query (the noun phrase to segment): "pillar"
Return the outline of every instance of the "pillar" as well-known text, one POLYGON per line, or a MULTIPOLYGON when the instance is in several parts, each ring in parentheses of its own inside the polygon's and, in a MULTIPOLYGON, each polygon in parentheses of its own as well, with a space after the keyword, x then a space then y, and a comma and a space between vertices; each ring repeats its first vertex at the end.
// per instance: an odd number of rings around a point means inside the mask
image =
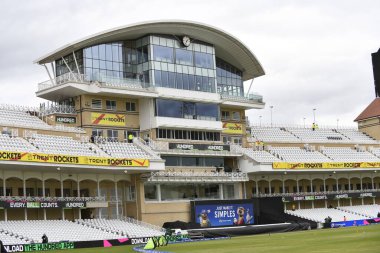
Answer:
POLYGON ((119 205, 118 194, 117 187, 117 183, 115 180, 115 191, 116 205, 116 215, 118 219, 119 217, 119 208, 118 203, 119 205))

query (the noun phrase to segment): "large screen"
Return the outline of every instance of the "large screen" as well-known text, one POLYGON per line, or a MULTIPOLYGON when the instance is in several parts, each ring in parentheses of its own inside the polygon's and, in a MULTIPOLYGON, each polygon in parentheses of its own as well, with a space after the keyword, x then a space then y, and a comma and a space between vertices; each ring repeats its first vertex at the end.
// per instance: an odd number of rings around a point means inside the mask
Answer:
POLYGON ((240 200, 242 201, 235 200, 230 201, 194 201, 193 206, 193 214, 194 222, 200 224, 200 227, 204 228, 209 227, 218 227, 233 226, 250 225, 254 224, 253 202, 248 200, 240 200))

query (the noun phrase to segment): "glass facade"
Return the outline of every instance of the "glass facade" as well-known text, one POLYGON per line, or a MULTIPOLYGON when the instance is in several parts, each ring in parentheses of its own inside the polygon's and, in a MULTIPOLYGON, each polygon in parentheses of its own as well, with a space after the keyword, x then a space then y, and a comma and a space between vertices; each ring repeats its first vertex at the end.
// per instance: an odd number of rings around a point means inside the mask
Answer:
POLYGON ((91 81, 127 83, 131 79, 139 83, 144 87, 153 86, 216 93, 216 92, 233 96, 243 96, 244 92, 242 76, 242 71, 229 63, 215 56, 215 49, 212 45, 199 41, 194 41, 187 47, 183 46, 179 36, 159 35, 150 35, 131 41, 122 41, 91 46, 75 52, 75 58, 73 54, 66 55, 64 59, 56 60, 56 75, 60 76, 69 72, 69 68, 75 73, 85 74, 85 78, 91 81))
POLYGON ((161 156, 163 157, 161 158, 165 160, 165 166, 181 166, 202 167, 224 167, 224 158, 222 157, 195 157, 183 156, 185 157, 177 156, 161 156))
POLYGON ((234 96, 244 96, 244 92, 242 76, 242 71, 233 66, 222 59, 216 58, 216 65, 217 83, 218 93, 234 96))
POLYGON ((221 136, 220 132, 197 131, 193 130, 171 129, 170 129, 160 128, 156 130, 156 134, 157 138, 164 139, 188 140, 210 141, 219 141, 221 140, 221 136))
POLYGON ((162 99, 156 99, 156 116, 168 117, 181 118, 193 119, 204 120, 219 121, 219 106, 216 104, 199 103, 162 99))

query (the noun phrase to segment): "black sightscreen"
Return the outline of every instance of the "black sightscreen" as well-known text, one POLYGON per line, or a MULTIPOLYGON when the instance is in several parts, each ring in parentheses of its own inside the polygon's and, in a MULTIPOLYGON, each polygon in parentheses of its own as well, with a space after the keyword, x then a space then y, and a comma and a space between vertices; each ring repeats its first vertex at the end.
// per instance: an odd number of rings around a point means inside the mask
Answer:
POLYGON ((372 55, 372 60, 374 79, 375 89, 375 93, 376 97, 380 97, 380 50, 379 48, 378 52, 370 54, 372 55))

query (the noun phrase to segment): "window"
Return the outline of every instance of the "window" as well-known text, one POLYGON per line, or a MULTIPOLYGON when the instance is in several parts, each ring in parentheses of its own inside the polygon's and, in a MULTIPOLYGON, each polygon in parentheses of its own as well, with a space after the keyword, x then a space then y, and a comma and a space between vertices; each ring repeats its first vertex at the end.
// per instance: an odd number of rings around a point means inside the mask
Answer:
POLYGON ((233 117, 233 120, 240 120, 240 112, 233 112, 233 116, 232 114, 233 117))
POLYGON ((136 112, 136 103, 134 102, 126 102, 126 111, 129 112, 136 112))
POLYGON ((156 190, 157 186, 152 184, 145 184, 144 186, 145 200, 158 200, 157 197, 156 190))
POLYGON ((111 110, 116 111, 116 101, 106 100, 106 110, 111 110))
POLYGON ((127 186, 126 191, 126 197, 127 201, 135 201, 135 194, 136 196, 135 192, 136 194, 135 186, 127 186))
POLYGON ((165 166, 180 166, 180 157, 172 156, 162 156, 162 159, 166 160, 165 161, 165 166))
POLYGON ((167 129, 158 129, 156 130, 157 138, 168 139, 177 139, 192 140, 213 141, 220 141, 220 133, 218 132, 207 132, 199 131, 183 130, 180 132, 175 132, 179 130, 167 129))
POLYGON ((181 49, 176 49, 176 64, 188 65, 192 66, 193 64, 193 55, 192 51, 185 50, 181 49))
POLYGON ((233 184, 224 184, 223 187, 223 195, 224 199, 235 199, 235 188, 233 184))
POLYGON ((194 54, 195 58, 195 66, 198 67, 203 68, 207 68, 211 69, 214 68, 213 57, 213 55, 199 52, 195 52, 194 54))
POLYGON ((92 104, 91 108, 94 109, 102 109, 102 101, 98 99, 92 99, 92 104))
POLYGON ((215 121, 219 119, 219 106, 215 104, 198 103, 161 99, 156 99, 156 116, 170 117, 191 119, 206 120, 210 120, 215 121))
POLYGON ((184 102, 178 101, 161 99, 157 99, 156 102, 157 117, 158 116, 169 117, 182 118, 182 103, 184 102))
POLYGON ((117 140, 118 138, 118 130, 108 129, 107 132, 107 137, 110 139, 117 140))
POLYGON ((222 120, 229 120, 230 118, 230 112, 228 111, 223 111, 221 112, 222 116, 222 120))
POLYGON ((97 129, 93 128, 92 131, 92 136, 97 137, 102 137, 103 135, 103 130, 101 129, 97 129))
POLYGON ((171 63, 173 63, 173 48, 166 47, 162 46, 153 45, 153 59, 156 61, 171 63))

